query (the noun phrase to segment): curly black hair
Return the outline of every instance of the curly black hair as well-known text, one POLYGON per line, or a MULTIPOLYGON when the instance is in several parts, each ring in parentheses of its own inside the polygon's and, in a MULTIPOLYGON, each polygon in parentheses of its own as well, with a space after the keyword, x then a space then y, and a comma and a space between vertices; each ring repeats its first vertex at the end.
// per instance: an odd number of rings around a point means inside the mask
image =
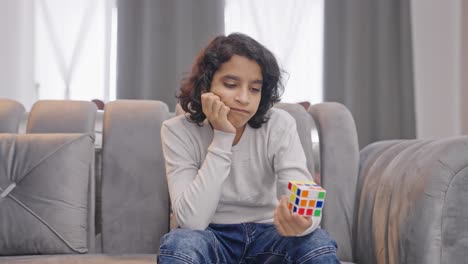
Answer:
POLYGON ((281 77, 281 71, 276 59, 272 53, 264 46, 252 38, 244 34, 238 33, 234 33, 227 36, 219 36, 215 38, 196 56, 190 73, 187 77, 183 78, 178 96, 177 97, 183 110, 188 113, 188 120, 200 125, 206 118, 202 110, 201 99, 201 94, 210 91, 211 83, 215 72, 220 68, 222 64, 230 60, 233 55, 243 56, 254 61, 260 66, 262 73, 262 81, 261 98, 258 110, 248 123, 252 128, 259 128, 262 124, 267 122, 269 118, 267 114, 270 108, 276 103, 280 101, 280 97, 284 90, 281 77))

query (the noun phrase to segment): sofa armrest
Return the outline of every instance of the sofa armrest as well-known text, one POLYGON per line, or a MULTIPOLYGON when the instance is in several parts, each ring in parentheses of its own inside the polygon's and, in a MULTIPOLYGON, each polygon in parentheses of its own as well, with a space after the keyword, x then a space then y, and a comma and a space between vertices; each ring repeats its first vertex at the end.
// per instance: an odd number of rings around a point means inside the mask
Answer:
POLYGON ((353 261, 352 251, 353 223, 358 172, 359 160, 359 151, 356 127, 352 116, 348 109, 342 104, 328 102, 312 105, 309 107, 308 111, 313 117, 319 133, 320 141, 321 174, 322 184, 327 191, 327 200, 325 204, 324 213, 322 221, 322 227, 327 230, 336 241, 338 245, 338 255, 341 260, 346 261, 353 261))
POLYGON ((382 141, 369 145, 361 151, 360 170, 358 185, 358 207, 356 216, 354 254, 358 263, 465 263, 468 246, 468 212, 466 205, 468 198, 468 137, 460 137, 437 140, 404 140, 382 141))

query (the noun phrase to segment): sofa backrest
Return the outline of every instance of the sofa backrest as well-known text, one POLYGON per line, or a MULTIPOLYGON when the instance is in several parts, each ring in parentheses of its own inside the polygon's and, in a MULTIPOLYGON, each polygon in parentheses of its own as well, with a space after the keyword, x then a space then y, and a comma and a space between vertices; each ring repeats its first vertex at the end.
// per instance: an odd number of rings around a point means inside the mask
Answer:
POLYGON ((15 100, 0 98, 0 133, 17 133, 22 116, 25 111, 24 106, 15 100))
POLYGON ((29 114, 26 133, 94 133, 94 130, 97 108, 94 103, 85 101, 59 100, 40 100, 33 105, 29 114))
POLYGON ((102 253, 155 253, 159 247, 159 238, 169 231, 169 197, 163 156, 160 138, 160 130, 162 122, 170 116, 167 105, 158 101, 128 100, 121 100, 108 103, 105 107, 103 127, 102 174, 102 253))

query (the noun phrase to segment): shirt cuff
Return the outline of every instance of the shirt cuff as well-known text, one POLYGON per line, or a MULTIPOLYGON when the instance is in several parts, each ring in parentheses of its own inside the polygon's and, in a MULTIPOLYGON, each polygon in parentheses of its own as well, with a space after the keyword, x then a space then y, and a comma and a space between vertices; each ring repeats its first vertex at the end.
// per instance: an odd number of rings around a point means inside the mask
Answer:
POLYGON ((312 217, 312 222, 311 226, 302 233, 296 236, 299 237, 304 236, 309 234, 316 230, 319 226, 321 221, 321 217, 312 217))

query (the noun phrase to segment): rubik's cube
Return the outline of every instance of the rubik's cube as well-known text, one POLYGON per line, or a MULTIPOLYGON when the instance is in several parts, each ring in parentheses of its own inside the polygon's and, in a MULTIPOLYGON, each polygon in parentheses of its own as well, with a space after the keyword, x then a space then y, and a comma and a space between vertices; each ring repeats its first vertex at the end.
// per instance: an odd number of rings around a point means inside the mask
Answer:
POLYGON ((289 195, 289 201, 288 205, 289 209, 292 213, 307 216, 318 217, 322 217, 322 211, 324 204, 326 194, 326 190, 318 185, 313 181, 290 181, 288 185, 289 195))

